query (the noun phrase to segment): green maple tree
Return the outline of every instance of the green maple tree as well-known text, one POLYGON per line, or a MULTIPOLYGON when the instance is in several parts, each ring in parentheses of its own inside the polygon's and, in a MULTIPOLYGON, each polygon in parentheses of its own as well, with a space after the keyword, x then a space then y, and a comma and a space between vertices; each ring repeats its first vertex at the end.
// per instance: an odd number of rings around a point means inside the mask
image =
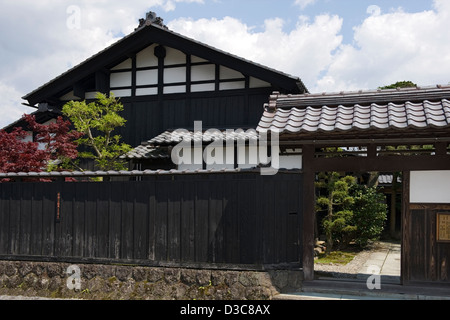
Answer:
POLYGON ((126 163, 119 157, 131 150, 131 146, 125 143, 121 142, 121 136, 113 133, 117 128, 125 126, 126 120, 118 114, 124 109, 122 103, 111 94, 108 98, 105 94, 98 93, 94 102, 88 103, 85 101, 69 101, 62 109, 64 115, 70 119, 78 132, 84 133, 84 137, 78 140, 79 145, 86 146, 88 150, 80 152, 80 157, 94 159, 98 167, 102 170, 126 170, 126 163))

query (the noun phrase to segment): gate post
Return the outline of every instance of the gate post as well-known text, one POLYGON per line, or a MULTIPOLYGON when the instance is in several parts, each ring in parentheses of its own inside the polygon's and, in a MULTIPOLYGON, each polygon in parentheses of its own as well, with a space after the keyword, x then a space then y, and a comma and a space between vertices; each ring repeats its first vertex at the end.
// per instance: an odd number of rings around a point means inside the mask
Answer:
POLYGON ((315 173, 313 168, 314 154, 315 149, 313 145, 304 145, 302 150, 303 158, 303 193, 302 197, 303 201, 303 256, 302 263, 305 282, 314 280, 314 237, 315 193, 315 173))
POLYGON ((410 229, 411 220, 410 207, 410 171, 403 171, 402 176, 402 188, 403 186, 402 194, 402 217, 401 221, 402 229, 401 257, 401 279, 400 277, 401 284, 405 284, 409 281, 410 277, 409 267, 410 251, 410 236, 411 238, 410 229))

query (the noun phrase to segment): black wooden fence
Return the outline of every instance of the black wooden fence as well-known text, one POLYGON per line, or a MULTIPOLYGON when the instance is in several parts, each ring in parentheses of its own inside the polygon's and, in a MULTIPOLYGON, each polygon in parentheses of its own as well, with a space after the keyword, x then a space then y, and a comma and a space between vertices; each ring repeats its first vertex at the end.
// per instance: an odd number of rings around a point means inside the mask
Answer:
POLYGON ((302 174, 296 173, 262 176, 257 173, 222 173, 198 175, 157 175, 143 178, 143 181, 101 182, 18 182, 0 183, 0 259, 65 260, 79 262, 113 262, 152 265, 194 265, 198 266, 245 265, 254 268, 271 265, 301 266, 302 190, 302 174))

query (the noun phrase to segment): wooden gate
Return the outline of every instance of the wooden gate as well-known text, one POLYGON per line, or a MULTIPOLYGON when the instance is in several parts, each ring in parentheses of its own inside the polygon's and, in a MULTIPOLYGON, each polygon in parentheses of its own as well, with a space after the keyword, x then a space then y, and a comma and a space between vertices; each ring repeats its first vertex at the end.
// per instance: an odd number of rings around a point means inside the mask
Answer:
POLYGON ((419 171, 404 174, 404 207, 403 212, 402 277, 405 284, 418 282, 425 283, 450 283, 450 179, 449 181, 450 171, 419 171))

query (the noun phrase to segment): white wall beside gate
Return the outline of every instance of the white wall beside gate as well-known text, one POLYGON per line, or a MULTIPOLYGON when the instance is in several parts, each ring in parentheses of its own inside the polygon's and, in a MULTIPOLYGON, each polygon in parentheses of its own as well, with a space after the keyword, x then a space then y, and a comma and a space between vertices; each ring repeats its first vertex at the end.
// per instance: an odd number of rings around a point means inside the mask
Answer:
POLYGON ((410 175, 410 203, 439 203, 443 204, 450 203, 450 171, 412 171, 410 175))

